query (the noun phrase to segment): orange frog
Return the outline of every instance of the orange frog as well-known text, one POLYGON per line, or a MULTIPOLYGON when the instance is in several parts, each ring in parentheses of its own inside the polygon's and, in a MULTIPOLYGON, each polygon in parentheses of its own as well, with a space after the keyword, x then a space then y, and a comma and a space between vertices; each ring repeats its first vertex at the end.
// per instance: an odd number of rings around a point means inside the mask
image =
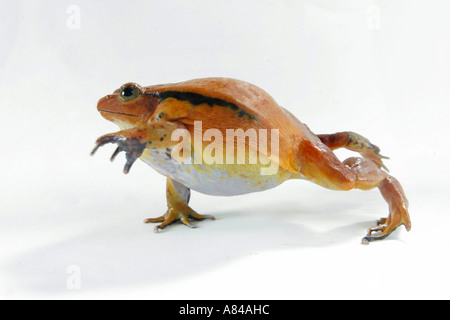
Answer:
POLYGON ((403 225, 410 231, 411 225, 408 209, 408 202, 400 183, 386 172, 378 147, 362 136, 352 132, 316 135, 304 124, 288 111, 278 105, 272 97, 260 88, 247 82, 226 78, 204 78, 178 83, 142 87, 134 83, 127 83, 113 93, 100 99, 97 107, 102 116, 118 125, 122 131, 105 135, 99 138, 92 154, 100 147, 108 143, 114 143, 118 146, 111 159, 115 158, 119 152, 124 151, 127 159, 124 170, 127 174, 135 160, 139 158, 167 177, 167 198, 168 210, 163 216, 145 220, 145 222, 160 222, 155 232, 178 220, 192 228, 190 220, 215 219, 211 216, 199 214, 189 207, 190 189, 210 195, 230 196, 266 190, 277 186, 289 179, 305 179, 332 190, 370 189, 378 187, 389 206, 389 217, 378 220, 377 226, 369 229, 362 243, 386 238, 398 227, 403 225), (341 162, 332 151, 338 148, 345 148, 359 153, 362 157, 353 157, 341 162))

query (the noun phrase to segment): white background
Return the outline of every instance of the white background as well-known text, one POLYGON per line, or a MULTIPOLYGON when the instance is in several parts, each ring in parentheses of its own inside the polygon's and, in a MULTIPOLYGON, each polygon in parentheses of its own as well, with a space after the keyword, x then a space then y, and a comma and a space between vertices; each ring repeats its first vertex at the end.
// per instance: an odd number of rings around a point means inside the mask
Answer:
MULTIPOLYGON (((145 1, 1 1, 0 12, 1 201, 0 206, 0 298, 246 299, 450 299, 448 240, 449 155, 448 132, 450 85, 450 6, 448 1, 395 0, 391 1, 336 0, 272 1, 159 0, 145 1), (175 223, 159 234, 152 233, 153 225, 142 224, 143 219, 165 213, 165 178, 138 161, 127 176, 122 173, 124 155, 109 163, 114 145, 100 149, 95 157, 88 156, 98 136, 118 130, 96 112, 97 100, 130 80, 145 86, 211 76, 224 76, 245 80, 260 86, 318 134, 352 130, 366 136, 391 158, 386 164, 403 185, 410 202, 412 229, 408 234, 402 227, 386 240, 363 246, 359 242, 378 217, 387 216, 387 206, 377 190, 343 192, 329 191, 306 181, 290 181, 271 191, 235 197, 211 197, 193 192, 190 205, 199 213, 215 215, 218 220, 199 222, 194 230, 175 223)), ((342 160, 351 153, 338 152, 342 160)))

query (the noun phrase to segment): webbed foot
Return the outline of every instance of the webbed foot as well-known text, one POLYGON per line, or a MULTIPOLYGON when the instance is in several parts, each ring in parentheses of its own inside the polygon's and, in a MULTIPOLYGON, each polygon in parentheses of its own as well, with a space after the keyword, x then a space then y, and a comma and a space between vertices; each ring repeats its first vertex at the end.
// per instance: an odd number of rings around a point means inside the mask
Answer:
POLYGON ((208 219, 215 220, 214 216, 199 214, 189 207, 190 189, 178 182, 169 178, 167 180, 167 187, 166 191, 167 199, 168 209, 164 215, 160 217, 145 219, 143 223, 157 223, 161 222, 161 224, 155 227, 153 231, 158 232, 173 222, 179 221, 189 227, 194 228, 195 226, 191 224, 190 220, 201 220, 208 219))
POLYGON ((368 229, 368 233, 362 240, 363 245, 372 241, 381 240, 389 236, 394 230, 403 225, 404 225, 408 232, 411 228, 411 222, 408 210, 408 202, 398 181, 394 177, 389 177, 379 185, 380 190, 385 198, 389 202, 390 213, 388 217, 377 220, 377 226, 368 229))
POLYGON ((382 160, 385 159, 389 159, 389 157, 384 156, 380 154, 380 148, 372 143, 366 138, 360 135, 350 131, 349 136, 349 140, 346 147, 350 150, 358 152, 365 158, 373 162, 380 168, 382 168, 389 172, 388 168, 384 164, 382 160))
POLYGON ((392 219, 391 216, 388 218, 383 218, 377 221, 377 226, 368 229, 368 233, 362 240, 362 244, 367 244, 370 242, 378 240, 382 240, 386 238, 394 231, 403 224, 408 232, 411 228, 411 223, 408 221, 404 221, 404 219, 398 218, 401 216, 395 215, 393 216, 396 218, 392 219))
POLYGON ((207 215, 203 215, 199 214, 193 210, 188 206, 180 203, 176 207, 172 207, 168 209, 166 213, 161 217, 145 219, 143 223, 156 223, 163 222, 154 228, 154 232, 158 232, 164 228, 168 225, 178 221, 191 228, 195 228, 195 226, 191 224, 190 219, 198 220, 202 220, 207 219, 215 220, 214 216, 207 215))

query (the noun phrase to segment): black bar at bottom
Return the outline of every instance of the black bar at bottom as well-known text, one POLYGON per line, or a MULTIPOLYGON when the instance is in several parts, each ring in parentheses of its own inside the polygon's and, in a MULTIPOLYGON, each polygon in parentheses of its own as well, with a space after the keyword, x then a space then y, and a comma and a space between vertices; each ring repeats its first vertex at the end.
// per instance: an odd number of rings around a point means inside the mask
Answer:
POLYGON ((299 308, 302 304, 302 301, 268 300, 173 300, 165 301, 151 301, 152 304, 158 305, 158 309, 164 309, 165 316, 173 316, 179 318, 203 318, 214 319, 226 317, 244 317, 254 319, 261 319, 259 318, 269 319, 283 317, 286 319, 295 311, 298 316, 299 308))

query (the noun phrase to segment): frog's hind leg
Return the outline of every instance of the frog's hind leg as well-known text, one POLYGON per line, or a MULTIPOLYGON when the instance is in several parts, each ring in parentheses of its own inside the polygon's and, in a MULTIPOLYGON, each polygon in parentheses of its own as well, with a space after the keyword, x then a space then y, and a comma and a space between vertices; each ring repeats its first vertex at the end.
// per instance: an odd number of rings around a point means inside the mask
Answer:
POLYGON ((340 132, 332 134, 322 134, 318 135, 319 139, 332 150, 343 148, 360 153, 365 158, 370 160, 376 164, 380 168, 384 168, 387 172, 388 170, 384 164, 383 165, 382 159, 387 159, 389 158, 380 154, 380 148, 373 144, 366 138, 354 132, 347 131, 345 132, 340 132))
POLYGON ((367 236, 363 238, 363 242, 367 243, 371 241, 384 239, 392 233, 399 226, 404 225, 409 232, 411 225, 408 209, 408 202, 400 183, 386 172, 382 170, 373 162, 365 158, 353 157, 341 162, 339 160, 329 148, 325 148, 320 141, 306 141, 300 145, 300 153, 299 162, 301 169, 301 173, 308 179, 320 185, 330 189, 339 190, 350 190, 355 189, 368 190, 377 187, 388 204, 389 208, 389 216, 385 219, 380 219, 377 226, 369 229, 367 236))
POLYGON ((178 182, 169 178, 168 177, 166 192, 168 208, 164 216, 156 218, 151 218, 144 220, 144 223, 156 223, 161 222, 161 224, 155 227, 155 233, 172 223, 179 220, 185 225, 192 228, 194 226, 190 223, 190 219, 200 220, 207 219, 215 220, 214 216, 204 215, 200 215, 188 206, 190 195, 190 189, 178 182))

